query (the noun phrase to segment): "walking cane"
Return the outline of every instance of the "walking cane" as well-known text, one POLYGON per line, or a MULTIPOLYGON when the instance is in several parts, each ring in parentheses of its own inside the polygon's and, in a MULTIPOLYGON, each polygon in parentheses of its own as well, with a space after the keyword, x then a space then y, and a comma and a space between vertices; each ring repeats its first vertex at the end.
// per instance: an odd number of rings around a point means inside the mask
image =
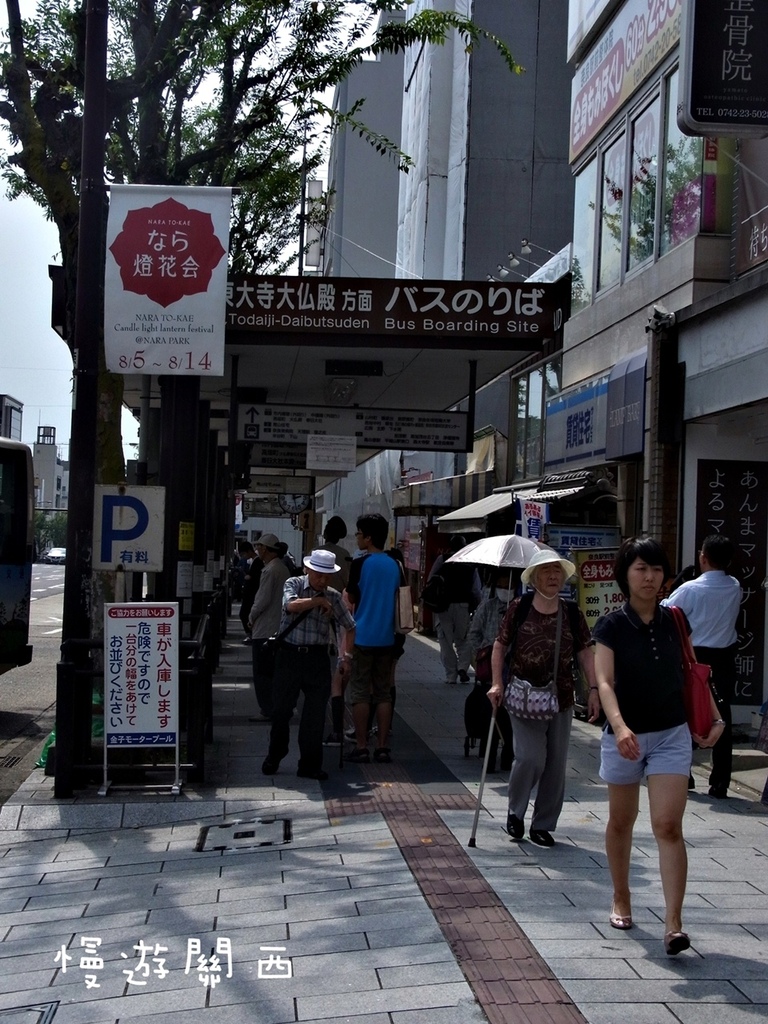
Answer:
POLYGON ((497 709, 494 705, 492 713, 486 745, 485 753, 473 823, 472 828, 472 832, 467 845, 471 848, 476 848, 476 835, 486 774, 488 766, 491 747, 491 741, 496 721, 497 709))

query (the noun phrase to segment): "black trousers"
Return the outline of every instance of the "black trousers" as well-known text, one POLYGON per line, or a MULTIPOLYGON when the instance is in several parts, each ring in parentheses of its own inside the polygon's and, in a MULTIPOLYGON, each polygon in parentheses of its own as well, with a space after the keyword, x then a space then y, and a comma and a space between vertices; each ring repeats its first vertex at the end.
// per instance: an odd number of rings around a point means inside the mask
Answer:
POLYGON ((710 787, 726 790, 731 783, 733 738, 732 734, 732 714, 731 707, 735 694, 736 673, 735 660, 738 648, 737 643, 725 648, 694 647, 697 660, 710 666, 712 670, 712 682, 716 692, 721 717, 725 720, 726 725, 720 738, 712 749, 712 768, 709 779, 710 787))
POLYGON ((273 708, 268 757, 279 763, 289 751, 290 720, 300 692, 305 694, 298 731, 299 771, 314 772, 322 769, 325 712, 331 690, 331 667, 327 645, 307 648, 297 648, 286 641, 277 653, 273 683, 273 708))

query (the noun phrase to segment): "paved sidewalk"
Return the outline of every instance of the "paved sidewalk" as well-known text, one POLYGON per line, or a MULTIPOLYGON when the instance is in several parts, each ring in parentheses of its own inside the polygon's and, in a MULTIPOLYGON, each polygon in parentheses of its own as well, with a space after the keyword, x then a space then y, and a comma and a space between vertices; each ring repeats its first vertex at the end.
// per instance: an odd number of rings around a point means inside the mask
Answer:
POLYGON ((622 933, 609 928, 610 885, 602 843, 607 795, 597 776, 598 731, 575 722, 565 810, 551 850, 511 841, 500 829, 506 814, 504 777, 488 775, 475 849, 468 848, 481 761, 464 757, 462 711, 468 688, 443 684, 435 642, 415 636, 400 663, 392 765, 337 765, 338 748, 326 748, 327 783, 297 779, 295 748, 273 778, 260 775, 269 725, 248 721, 257 710, 250 681, 250 648, 228 641, 215 683, 214 743, 208 751, 207 785, 186 787, 178 797, 158 791, 116 791, 98 798, 95 786, 64 802, 52 798, 52 781, 36 770, 0 813, 0 1020, 5 1024, 106 1024, 125 1020, 273 1024, 335 1020, 366 1024, 563 1024, 587 1020, 591 1024, 733 1024, 768 1018, 768 809, 759 803, 767 759, 745 753, 732 798, 717 802, 706 795, 706 771, 699 767, 686 821, 690 866, 685 922, 694 942, 691 952, 669 959, 662 949, 663 907, 655 851, 645 806, 634 837, 633 878, 635 929, 622 933))

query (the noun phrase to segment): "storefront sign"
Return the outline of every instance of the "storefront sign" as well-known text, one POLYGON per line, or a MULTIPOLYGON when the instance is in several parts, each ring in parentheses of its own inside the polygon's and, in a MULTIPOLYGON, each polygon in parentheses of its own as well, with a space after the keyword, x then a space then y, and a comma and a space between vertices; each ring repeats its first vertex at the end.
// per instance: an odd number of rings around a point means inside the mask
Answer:
POLYGON ((570 160, 574 161, 679 41, 683 0, 629 0, 620 9, 598 41, 577 70, 572 87, 570 143, 570 160))
POLYGON ((543 541, 545 537, 546 526, 549 521, 549 505, 541 501, 526 499, 517 499, 518 513, 518 520, 521 527, 520 531, 522 536, 539 541, 543 541))
POLYGON ((178 604, 135 603, 105 605, 104 635, 105 664, 104 725, 105 742, 108 747, 131 746, 141 747, 168 746, 177 743, 178 719, 178 604))
POLYGON ((615 365, 609 376, 607 400, 606 459, 620 459, 642 454, 644 449, 646 374, 647 350, 643 348, 615 365))
POLYGON ((246 404, 238 406, 238 440, 281 444, 302 445, 302 465, 305 461, 307 439, 312 435, 337 437, 344 435, 356 441, 357 447, 403 449, 425 451, 453 451, 462 452, 466 450, 466 413, 454 412, 322 407, 246 404))
POLYGON ((451 338, 461 343, 468 337, 480 339, 486 348, 510 347, 536 349, 561 326, 568 297, 564 283, 517 283, 446 281, 416 281, 377 279, 313 278, 240 276, 229 283, 225 326, 231 332, 278 337, 283 334, 300 334, 307 345, 314 335, 367 335, 406 340, 414 336, 438 338, 444 348, 451 338))
POLYGON ((761 705, 764 698, 763 670, 765 614, 765 593, 761 585, 767 573, 768 485, 768 463, 755 461, 729 461, 724 460, 699 460, 697 466, 696 529, 696 545, 697 551, 706 536, 716 533, 724 534, 734 542, 737 553, 730 571, 741 583, 743 590, 742 606, 736 625, 738 634, 737 677, 734 703, 742 705, 761 705))
POLYGON ((765 169, 768 164, 768 140, 743 139, 740 143, 737 173, 738 216, 735 225, 736 247, 736 273, 741 274, 768 260, 768 183, 765 178, 765 169))
POLYGON ((170 374, 178 376, 222 376, 224 371, 225 307, 231 190, 208 188, 174 188, 140 185, 111 185, 105 268, 105 348, 108 371, 120 374, 170 374))
POLYGON ((550 473, 559 467, 569 466, 576 463, 586 464, 603 460, 605 453, 608 377, 607 375, 566 390, 546 403, 546 431, 545 470, 550 473))
POLYGON ((577 601, 591 630, 598 618, 621 606, 625 600, 614 575, 615 550, 576 550, 571 553, 571 558, 577 566, 577 601))
POLYGON ((677 121, 681 131, 690 135, 760 137, 768 134, 768 62, 765 58, 768 47, 768 4, 763 0, 687 0, 681 45, 680 74, 681 87, 677 121))

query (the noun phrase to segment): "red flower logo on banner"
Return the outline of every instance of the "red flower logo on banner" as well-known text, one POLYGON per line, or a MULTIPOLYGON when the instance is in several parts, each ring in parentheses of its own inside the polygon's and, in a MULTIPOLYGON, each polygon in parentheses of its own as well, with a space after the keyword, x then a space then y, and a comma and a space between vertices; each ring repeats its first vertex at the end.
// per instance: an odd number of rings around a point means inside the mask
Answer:
POLYGON ((226 252, 215 234, 211 214, 191 209, 171 197, 156 205, 129 211, 119 233, 110 249, 120 269, 120 276, 125 290, 146 296, 165 308, 186 296, 207 291, 213 271, 226 252))

